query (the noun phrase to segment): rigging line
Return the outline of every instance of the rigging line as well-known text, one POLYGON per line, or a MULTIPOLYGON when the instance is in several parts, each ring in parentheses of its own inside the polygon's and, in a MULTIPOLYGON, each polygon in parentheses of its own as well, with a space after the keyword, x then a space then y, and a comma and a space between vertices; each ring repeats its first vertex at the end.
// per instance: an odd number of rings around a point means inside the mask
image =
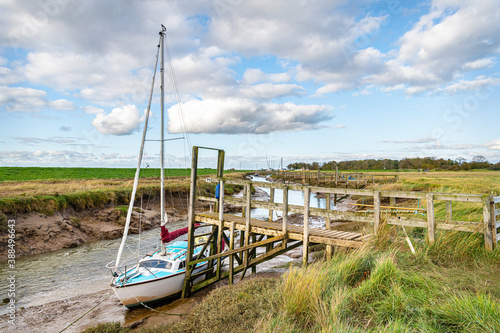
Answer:
POLYGON ((124 228, 124 232, 122 240, 117 256, 116 263, 116 267, 120 266, 119 265, 123 249, 125 245, 126 240, 130 224, 130 222, 133 206, 138 184, 140 168, 142 162, 142 158, 144 149, 144 145, 147 131, 148 124, 151 105, 153 95, 154 85, 157 69, 158 61, 160 50, 160 43, 162 40, 162 36, 160 35, 159 43, 158 44, 156 58, 155 67, 152 80, 151 88, 146 115, 145 121, 138 161, 136 172, 134 178, 134 184, 133 189, 131 194, 131 198, 129 206, 129 210, 127 212, 127 218, 126 223, 124 228))
POLYGON ((85 313, 79 317, 59 332, 60 333, 64 331, 70 327, 81 319, 97 307, 110 297, 112 295, 116 292, 115 291, 114 289, 113 292, 112 292, 103 299, 97 304, 85 313))
POLYGON ((164 40, 166 48, 167 59, 168 61, 170 74, 172 82, 174 93, 178 106, 179 110, 179 114, 182 125, 182 129, 186 136, 188 145, 191 152, 191 147, 192 147, 187 125, 184 115, 183 107, 181 102, 181 98, 175 73, 173 66, 173 63, 166 32, 164 30, 164 40))

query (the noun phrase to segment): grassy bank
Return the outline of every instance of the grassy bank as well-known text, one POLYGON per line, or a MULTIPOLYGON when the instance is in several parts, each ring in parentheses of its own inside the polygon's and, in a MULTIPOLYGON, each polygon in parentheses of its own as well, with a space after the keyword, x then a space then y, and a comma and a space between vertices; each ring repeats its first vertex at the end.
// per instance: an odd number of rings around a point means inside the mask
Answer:
MULTIPOLYGON (((133 172, 131 177, 127 178, 93 179, 62 179, 14 180, 0 182, 0 212, 7 214, 12 214, 32 212, 38 212, 50 215, 69 208, 79 211, 87 209, 103 207, 107 205, 119 205, 129 203, 133 184, 133 172)), ((160 186, 158 178, 144 178, 140 180, 136 198, 159 198, 160 192, 160 186)), ((174 193, 188 193, 190 185, 189 177, 172 176, 167 178, 165 182, 165 188, 167 195, 174 193)), ((213 195, 215 191, 215 184, 200 182, 198 188, 202 195, 213 195)), ((231 195, 241 187, 228 185, 225 189, 226 195, 231 195)), ((210 169, 202 169, 201 175, 213 175, 216 170, 210 169)), ((245 172, 228 172, 228 177, 241 177, 245 172)), ((52 176, 57 172, 48 170, 46 174, 38 173, 40 178, 52 176)), ((65 169, 63 168, 40 168, 44 169, 65 169)), ((33 168, 18 168, 28 170, 33 168)))

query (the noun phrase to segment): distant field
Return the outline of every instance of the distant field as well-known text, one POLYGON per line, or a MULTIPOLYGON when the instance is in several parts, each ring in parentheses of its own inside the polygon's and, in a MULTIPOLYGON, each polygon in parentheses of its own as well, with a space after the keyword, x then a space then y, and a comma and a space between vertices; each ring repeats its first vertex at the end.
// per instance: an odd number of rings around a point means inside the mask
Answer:
MULTIPOLYGON (((433 192, 468 193, 500 195, 500 171, 486 170, 481 170, 462 171, 441 171, 421 172, 414 170, 341 170, 340 174, 361 173, 379 175, 396 175, 400 178, 398 183, 370 185, 370 188, 376 188, 384 190, 418 191, 433 192)), ((334 171, 320 171, 323 173, 334 173, 334 171)), ((317 173, 317 171, 308 171, 311 173, 317 173)), ((296 171, 298 174, 302 171, 296 171)))
MULTIPOLYGON (((135 168, 72 168, 50 167, 0 167, 0 181, 20 181, 43 180, 59 180, 64 179, 79 180, 102 179, 130 179, 134 178, 135 172, 135 168)), ((190 177, 190 169, 165 169, 165 177, 190 177)), ((159 177, 160 173, 160 169, 142 169, 140 174, 141 178, 159 177)), ((198 175, 207 175, 216 173, 216 169, 198 169, 198 175)), ((224 171, 227 172, 237 172, 235 171, 224 171)))

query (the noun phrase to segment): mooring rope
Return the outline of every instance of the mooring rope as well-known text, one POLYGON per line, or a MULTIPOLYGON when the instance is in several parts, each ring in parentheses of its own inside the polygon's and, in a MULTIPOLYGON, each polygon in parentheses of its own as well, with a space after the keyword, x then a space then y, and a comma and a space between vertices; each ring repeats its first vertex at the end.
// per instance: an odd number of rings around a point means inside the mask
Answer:
POLYGON ((132 295, 137 301, 139 303, 143 306, 147 308, 148 309, 161 314, 172 316, 185 316, 189 314, 174 314, 168 313, 154 309, 155 308, 152 308, 141 301, 131 292, 130 292, 132 295))
POLYGON ((60 333, 64 331, 70 327, 81 319, 101 304, 106 300, 112 295, 116 292, 113 289, 113 291, 97 304, 89 310, 75 320, 59 332, 60 333))

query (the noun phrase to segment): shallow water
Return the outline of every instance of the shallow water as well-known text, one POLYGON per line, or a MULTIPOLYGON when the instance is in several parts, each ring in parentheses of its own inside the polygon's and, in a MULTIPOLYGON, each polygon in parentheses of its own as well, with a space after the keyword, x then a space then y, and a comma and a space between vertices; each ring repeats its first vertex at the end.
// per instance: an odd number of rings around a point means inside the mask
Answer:
MULTIPOLYGON (((304 194, 302 191, 288 190, 288 203, 291 205, 304 206, 304 194)), ((266 220, 269 218, 269 211, 266 209, 259 208, 255 208, 251 210, 251 214, 252 218, 266 220)), ((313 192, 310 199, 310 207, 317 208, 326 208, 326 198, 318 198, 313 192)), ((283 203, 283 190, 279 189, 275 189, 274 202, 279 203, 283 203)), ((254 176, 250 179, 257 182, 261 182, 272 183, 264 177, 254 176)), ((273 211, 273 220, 275 220, 282 217, 282 211, 273 211)), ((260 189, 267 193, 267 195, 270 195, 270 188, 259 188, 260 189)), ((330 204, 331 209, 336 209, 332 196, 330 204)), ((321 227, 319 226, 311 225, 311 227, 321 227)), ((242 194, 240 192, 240 197, 242 194)))

